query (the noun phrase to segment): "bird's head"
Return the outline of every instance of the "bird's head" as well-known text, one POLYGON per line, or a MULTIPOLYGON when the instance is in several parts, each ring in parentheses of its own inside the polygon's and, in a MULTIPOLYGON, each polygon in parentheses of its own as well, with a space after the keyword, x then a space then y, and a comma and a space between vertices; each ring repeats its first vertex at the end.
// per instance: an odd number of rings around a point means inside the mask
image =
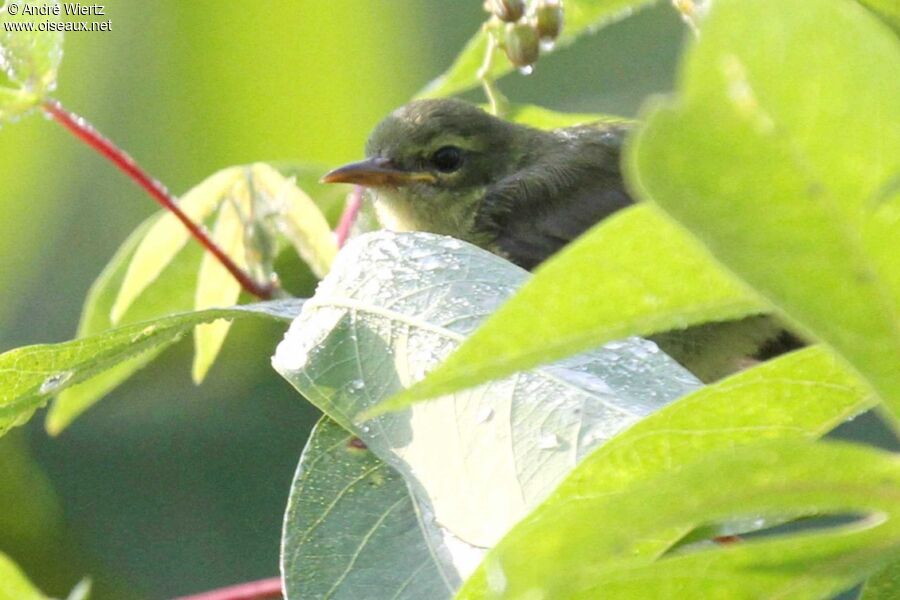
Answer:
POLYGON ((527 152, 527 129, 494 117, 474 105, 459 100, 442 99, 414 101, 394 111, 375 128, 366 145, 366 159, 335 169, 324 176, 322 182, 359 184, 371 189, 379 203, 379 216, 390 228, 424 230, 460 236, 459 228, 464 226, 486 187, 514 170, 527 152))

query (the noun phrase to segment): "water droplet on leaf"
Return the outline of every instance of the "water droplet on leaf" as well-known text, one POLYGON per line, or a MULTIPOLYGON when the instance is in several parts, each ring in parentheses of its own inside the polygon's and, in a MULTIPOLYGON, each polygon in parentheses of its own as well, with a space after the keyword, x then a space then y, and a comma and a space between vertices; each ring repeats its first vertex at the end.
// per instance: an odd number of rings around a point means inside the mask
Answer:
POLYGON ((39 394, 51 394, 57 391, 70 380, 74 372, 70 371, 63 372, 54 374, 46 378, 42 383, 39 389, 39 394))

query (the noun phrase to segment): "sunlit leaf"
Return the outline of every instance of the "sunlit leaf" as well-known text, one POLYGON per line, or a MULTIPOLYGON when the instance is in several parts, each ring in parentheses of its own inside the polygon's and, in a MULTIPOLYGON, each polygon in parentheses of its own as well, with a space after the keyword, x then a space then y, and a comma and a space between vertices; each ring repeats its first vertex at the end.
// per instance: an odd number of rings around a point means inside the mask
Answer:
POLYGON ((63 33, 59 31, 44 32, 35 29, 40 22, 59 22, 59 15, 22 14, 27 6, 36 9, 46 6, 59 6, 56 0, 47 1, 19 0, 5 3, 0 9, 0 123, 26 112, 44 100, 47 94, 55 88, 58 69, 62 56, 63 33))
POLYGON ((419 518, 405 482, 397 472, 380 460, 356 438, 327 417, 323 417, 311 433, 296 473, 286 511, 282 543, 281 564, 287 600, 328 597, 335 600, 371 597, 375 589, 379 597, 409 600, 450 598, 453 589, 444 578, 419 526, 419 518))
POLYGON ((650 342, 634 338, 546 367, 361 423, 361 415, 424 375, 465 338, 527 278, 527 273, 493 254, 451 238, 422 233, 406 234, 383 232, 358 237, 339 254, 334 265, 276 351, 272 365, 308 399, 363 441, 375 454, 405 477, 414 493, 420 512, 435 516, 425 520, 426 533, 438 556, 453 558, 443 569, 464 575, 478 563, 482 549, 495 543, 513 523, 539 503, 587 452, 672 399, 697 388, 698 382, 650 342))
MULTIPOLYGON (((250 205, 250 194, 245 182, 238 182, 227 200, 223 203, 218 213, 217 219, 210 237, 234 262, 241 269, 247 269, 246 252, 244 241, 244 227, 241 216, 238 211, 250 205)), ((209 308, 230 306, 237 303, 241 290, 241 285, 211 253, 204 253, 197 278, 194 309, 199 311, 209 308)), ((219 352, 232 322, 225 320, 217 321, 197 326, 194 331, 195 352, 192 370, 192 378, 197 385, 202 382, 219 352)))
POLYGON ((278 228, 316 275, 321 278, 327 273, 337 251, 337 245, 321 208, 299 187, 291 179, 287 179, 274 169, 264 164, 256 164, 253 169, 256 185, 268 195, 274 211, 278 214, 277 224, 278 228))
MULTIPOLYGON (((556 48, 568 46, 582 35, 595 32, 601 28, 631 15, 638 10, 654 4, 657 0, 565 0, 565 22, 562 34, 557 43, 556 48)), ((419 93, 419 97, 438 97, 454 95, 479 84, 477 74, 483 63, 487 46, 487 33, 480 31, 472 37, 447 70, 419 93)), ((498 51, 489 74, 494 78, 502 77, 514 69, 502 51, 498 51)))
MULTIPOLYGON (((500 546, 517 545, 524 547, 540 543, 541 530, 528 525, 564 511, 590 497, 618 493, 640 481, 668 472, 673 472, 712 452, 733 448, 763 440, 782 439, 813 439, 825 434, 841 423, 873 405, 877 401, 870 389, 825 349, 813 347, 775 359, 692 393, 661 409, 614 438, 587 457, 563 482, 543 504, 510 532, 500 546)), ((691 528, 681 528, 659 532, 641 545, 640 553, 653 558, 680 540, 691 528)), ((486 573, 482 567, 473 576, 471 586, 486 585, 486 573)))
POLYGON ((491 552, 483 566, 487 577, 470 580, 456 598, 523 598, 529 590, 540 590, 547 598, 714 598, 743 599, 760 598, 823 599, 846 589, 900 556, 900 463, 894 454, 848 444, 783 441, 751 445, 710 454, 678 470, 642 481, 613 495, 587 488, 577 503, 562 505, 559 511, 527 518, 514 532, 538 543, 523 544, 507 539, 491 552), (795 535, 760 538, 725 547, 691 547, 659 558, 642 554, 643 544, 664 532, 750 517, 769 518, 850 514, 860 517, 856 522, 795 535))
MULTIPOLYGON (((0 356, 0 435, 11 427, 25 423, 33 412, 47 401, 49 397, 69 387, 86 380, 124 362, 174 342, 196 325, 222 318, 230 319, 255 316, 283 320, 293 318, 302 302, 294 299, 172 315, 154 320, 125 326, 92 336, 63 343, 30 346, 14 349, 0 356)), ((61 427, 89 406, 81 405, 66 405, 55 412, 55 426, 61 427)))
MULTIPOLYGON (((114 304, 111 309, 111 323, 118 323, 134 301, 151 283, 157 279, 166 267, 176 256, 190 239, 190 234, 181 222, 171 213, 166 212, 155 221, 137 247, 132 258, 114 304)), ((178 204, 187 216, 197 223, 203 223, 217 208, 243 174, 243 170, 238 167, 230 167, 211 176, 185 194, 178 204)))
POLYGON ((633 335, 645 335, 709 321, 733 319, 764 310, 765 305, 713 262, 706 252, 683 231, 650 206, 636 206, 609 217, 536 270, 536 275, 438 368, 423 381, 389 403, 391 407, 400 407, 414 401, 469 387, 617 339, 633 335))
POLYGON ((900 168, 900 39, 858 4, 833 0, 759 0, 752 3, 722 0, 714 3, 698 44, 690 51, 681 77, 679 101, 658 107, 649 116, 630 153, 632 185, 692 231, 717 258, 813 336, 826 341, 867 378, 895 414, 900 416, 900 307, 900 187, 896 184, 900 168))
POLYGON ((0 600, 51 600, 38 590, 9 557, 0 552, 0 600))

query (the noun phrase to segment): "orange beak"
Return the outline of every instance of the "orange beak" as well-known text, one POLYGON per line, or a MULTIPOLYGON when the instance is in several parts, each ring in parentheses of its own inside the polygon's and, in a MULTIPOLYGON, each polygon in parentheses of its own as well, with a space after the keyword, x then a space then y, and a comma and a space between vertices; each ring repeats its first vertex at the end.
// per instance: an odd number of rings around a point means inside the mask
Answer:
POLYGON ((435 176, 428 172, 416 172, 403 170, 395 167, 388 158, 375 157, 348 164, 333 170, 324 175, 320 181, 324 183, 339 183, 356 184, 369 187, 400 187, 415 182, 436 182, 435 176))

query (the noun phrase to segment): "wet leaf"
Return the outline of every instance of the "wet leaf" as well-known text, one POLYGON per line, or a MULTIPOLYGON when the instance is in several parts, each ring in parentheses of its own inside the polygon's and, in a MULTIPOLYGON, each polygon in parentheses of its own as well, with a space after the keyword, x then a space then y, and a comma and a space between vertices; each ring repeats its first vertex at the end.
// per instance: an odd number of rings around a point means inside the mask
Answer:
POLYGON ((43 32, 35 30, 40 22, 59 22, 59 15, 23 15, 23 7, 59 6, 57 0, 43 1, 22 0, 14 2, 6 2, 0 9, 0 123, 23 114, 41 103, 56 86, 57 71, 62 58, 63 32, 43 32), (15 14, 9 10, 13 3, 16 9, 15 14))
POLYGON ((402 477, 373 454, 357 438, 324 416, 313 430, 302 455, 292 487, 285 518, 282 543, 281 564, 287 600, 328 597, 335 600, 371 597, 375 589, 379 597, 409 600, 450 598, 453 588, 444 578, 421 530, 413 501, 402 477))
MULTIPOLYGON (((551 528, 554 517, 597 497, 619 493, 638 483, 665 473, 675 472, 713 452, 736 448, 764 440, 817 438, 878 402, 870 388, 823 347, 812 347, 773 360, 696 391, 657 411, 593 452, 562 482, 548 499, 510 532, 496 548, 500 556, 508 548, 526 548, 541 543, 547 533, 540 522, 551 528)), ((684 538, 692 527, 677 527, 670 530, 661 530, 642 542, 636 554, 652 560, 684 538)), ((489 575, 483 564, 467 584, 467 589, 486 588, 489 575)), ((742 532, 757 528, 765 523, 750 523, 743 519, 724 528, 727 533, 742 532)), ((652 495, 645 502, 664 502, 662 496, 652 495)))
POLYGON ((585 453, 669 401, 699 386, 695 379, 648 341, 631 338, 553 365, 364 422, 360 416, 421 377, 451 351, 527 279, 527 273, 503 259, 463 242, 437 235, 382 232, 359 237, 339 254, 331 270, 277 349, 272 365, 312 402, 359 438, 380 458, 403 475, 413 491, 418 510, 424 515, 426 533, 438 556, 452 557, 443 569, 465 576, 477 563, 483 549, 495 543, 512 524, 540 502, 585 453))
POLYGON ((472 386, 578 352, 609 341, 633 335, 645 335, 711 321, 729 320, 764 311, 766 305, 721 269, 692 238, 650 205, 630 208, 603 221, 540 267, 530 281, 478 329, 461 347, 423 381, 389 403, 392 408, 402 407, 412 402, 472 386))

